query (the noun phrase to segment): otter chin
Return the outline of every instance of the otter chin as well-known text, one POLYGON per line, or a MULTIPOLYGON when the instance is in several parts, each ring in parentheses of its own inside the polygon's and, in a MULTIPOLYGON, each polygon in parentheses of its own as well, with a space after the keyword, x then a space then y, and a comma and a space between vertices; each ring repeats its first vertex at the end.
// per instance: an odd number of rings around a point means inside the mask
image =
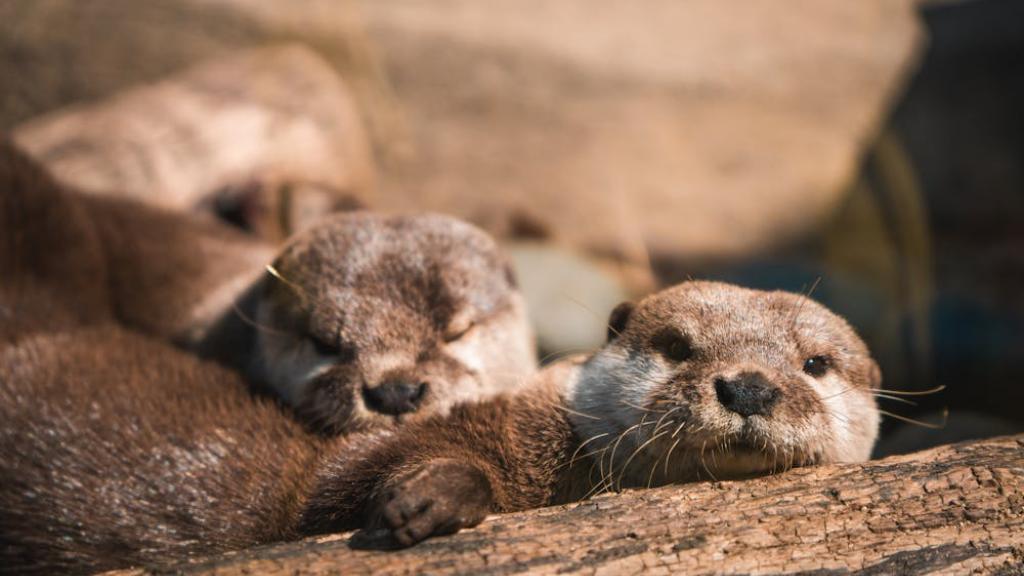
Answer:
POLYGON ((568 402, 577 414, 572 416, 574 427, 592 450, 597 450, 609 486, 651 485, 683 480, 737 478, 825 462, 867 460, 877 435, 879 417, 872 390, 880 385, 880 372, 865 345, 845 321, 811 299, 785 292, 764 292, 713 282, 691 282, 661 292, 637 304, 621 304, 611 315, 608 344, 582 365, 568 402))

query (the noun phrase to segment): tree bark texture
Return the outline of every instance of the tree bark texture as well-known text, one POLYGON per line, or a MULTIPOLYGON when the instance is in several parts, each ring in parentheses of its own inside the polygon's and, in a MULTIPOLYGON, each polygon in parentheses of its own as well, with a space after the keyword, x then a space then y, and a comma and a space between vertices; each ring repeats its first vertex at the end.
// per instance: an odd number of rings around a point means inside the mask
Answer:
POLYGON ((840 574, 861 570, 871 574, 912 574, 1021 573, 1024 560, 1024 435, 953 445, 862 464, 813 467, 746 481, 706 482, 600 496, 586 502, 488 518, 480 527, 398 551, 377 550, 373 535, 341 534, 251 550, 179 567, 185 572, 204 574, 345 574, 578 573, 582 574, 755 573, 806 572, 817 574, 840 574))

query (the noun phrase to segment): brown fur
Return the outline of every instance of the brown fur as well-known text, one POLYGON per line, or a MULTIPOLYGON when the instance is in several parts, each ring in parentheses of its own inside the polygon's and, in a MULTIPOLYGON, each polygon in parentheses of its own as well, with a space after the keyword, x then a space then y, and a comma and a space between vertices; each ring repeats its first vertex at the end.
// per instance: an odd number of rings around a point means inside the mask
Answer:
MULTIPOLYGON (((73 194, 57 185, 47 173, 12 145, 0 140, 0 264, 4 274, 0 289, 6 292, 1 304, 26 312, 16 317, 47 328, 78 320, 56 318, 65 313, 82 321, 108 317, 158 337, 187 342, 216 318, 195 318, 192 311, 208 294, 233 278, 257 271, 272 257, 272 249, 220 225, 130 201, 73 194), (40 309, 28 315, 28 307, 40 309)), ((9 335, 24 335, 29 327, 10 324, 17 319, 12 314, 2 331, 9 335)))
POLYGON ((469 224, 439 215, 389 216, 357 212, 336 215, 290 241, 274 261, 273 266, 249 291, 236 310, 229 310, 199 346, 201 352, 242 369, 248 380, 260 384, 294 408, 302 420, 320 432, 340 433, 396 421, 404 422, 446 411, 457 402, 478 399, 515 388, 535 370, 536 360, 524 306, 508 264, 491 238, 469 224), (376 407, 369 397, 392 382, 423 387, 414 410, 393 414, 376 407))
POLYGON ((273 405, 253 400, 242 381, 235 374, 114 326, 100 326, 32 336, 0 351, 0 435, 4 451, 0 472, 0 571, 51 573, 56 570, 90 571, 173 560, 295 536, 293 527, 307 483, 308 470, 322 446, 273 405))
MULTIPOLYGON (((174 314, 149 314, 143 303, 160 304, 155 297, 130 293, 132 287, 179 290, 179 279, 163 276, 190 264, 185 257, 162 259, 158 241, 170 238, 194 247, 195 236, 178 232, 172 220, 149 214, 135 218, 128 207, 96 205, 62 189, 21 154, 0 142, 0 317, 0 572, 25 573, 84 572, 136 565, 155 566, 205 554, 300 536, 310 529, 300 524, 308 502, 326 500, 313 492, 340 470, 353 470, 381 445, 399 419, 364 421, 367 432, 332 439, 309 433, 275 402, 254 398, 238 374, 126 326, 167 336, 163 321, 174 314), (165 235, 162 239, 145 239, 147 231, 165 235)), ((478 239, 483 249, 475 255, 494 262, 475 275, 457 275, 435 285, 441 293, 481 299, 471 308, 479 325, 448 334, 451 315, 441 319, 413 342, 434 347, 443 333, 442 356, 467 333, 502 341, 503 328, 520 323, 521 315, 508 308, 509 282, 492 245, 478 239), (490 296, 474 293, 480 279, 496 269, 490 296)), ((303 268, 288 265, 306 258, 317 278, 342 281, 329 256, 315 250, 346 236, 346 220, 332 220, 312 232, 314 241, 297 240, 279 266, 297 281, 304 298, 271 297, 273 304, 296 310, 303 338, 311 326, 329 330, 329 324, 307 322, 347 303, 316 291, 327 287, 302 277, 303 268)), ((359 526, 367 498, 355 493, 350 501, 333 501, 332 526, 359 526)), ((483 393, 481 387, 446 390, 438 383, 425 412, 441 412, 456 392, 483 393)), ((445 242, 448 221, 433 218, 424 224, 436 242, 445 242)), ((448 255, 475 263, 473 250, 451 246, 448 255)), ((397 289, 396 298, 409 296, 401 287, 382 285, 381 294, 397 289)), ((380 336, 386 342, 401 342, 398 330, 380 336)), ((400 225, 416 226, 414 219, 397 219, 400 225)), ((432 268, 418 278, 430 284, 432 268)), ((266 277, 255 288, 268 286, 266 277)))
POLYGON ((520 510, 573 500, 599 491, 704 478, 742 477, 816 463, 867 459, 877 433, 878 415, 871 390, 880 384, 878 369, 864 344, 843 320, 808 298, 780 292, 760 292, 717 283, 689 282, 663 291, 612 313, 609 344, 588 358, 565 361, 543 370, 528 389, 487 403, 458 408, 449 416, 405 428, 369 452, 365 461, 320 477, 320 488, 304 515, 304 525, 315 531, 337 527, 332 511, 338 502, 352 502, 355 494, 368 495, 365 506, 404 545, 478 523, 488 512, 520 510), (718 396, 716 382, 742 374, 759 374, 777 400, 763 412, 743 417, 718 396), (805 369, 808 358, 829 357, 830 369, 816 376, 805 369), (688 346, 673 350, 664 345, 674 337, 682 337, 688 346))
MULTIPOLYGON (((282 275, 277 279, 263 269, 273 256, 271 247, 216 223, 122 199, 80 195, 59 187, 42 169, 9 144, 0 144, 1 218, 5 219, 1 257, 20 261, 0 262, 9 273, 0 289, 8 291, 10 308, 39 311, 17 317, 43 319, 67 309, 71 315, 113 319, 124 325, 176 343, 243 372, 247 379, 296 409, 300 419, 318 431, 335 434, 445 411, 458 401, 477 399, 515 387, 535 370, 536 360, 524 305, 506 261, 491 238, 473 226, 438 215, 383 216, 362 212, 337 215, 290 241, 272 263, 282 275), (425 386, 413 413, 382 415, 364 400, 364 392, 395 379, 425 386), (340 353, 316 354, 312 344, 325 343, 340 353), (463 334, 449 334, 454 325, 461 325, 463 334)), ((29 327, 13 324, 18 320, 11 314, 7 326, 12 334, 25 334, 29 327)), ((5 317, 5 303, 0 300, 0 318, 5 317)))

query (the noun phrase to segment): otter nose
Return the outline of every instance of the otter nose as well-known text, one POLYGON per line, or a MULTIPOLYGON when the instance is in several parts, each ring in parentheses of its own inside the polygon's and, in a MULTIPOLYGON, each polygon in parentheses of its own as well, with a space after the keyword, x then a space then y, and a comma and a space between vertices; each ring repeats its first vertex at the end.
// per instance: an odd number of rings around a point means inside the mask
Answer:
POLYGON ((769 415, 780 394, 779 388, 774 385, 760 372, 743 372, 732 379, 716 378, 714 383, 718 400, 725 408, 742 416, 747 417, 754 415, 769 415))
POLYGON ((368 408, 381 413, 391 415, 399 415, 417 410, 424 396, 427 386, 426 382, 410 382, 399 380, 388 380, 374 387, 363 387, 363 394, 368 408))

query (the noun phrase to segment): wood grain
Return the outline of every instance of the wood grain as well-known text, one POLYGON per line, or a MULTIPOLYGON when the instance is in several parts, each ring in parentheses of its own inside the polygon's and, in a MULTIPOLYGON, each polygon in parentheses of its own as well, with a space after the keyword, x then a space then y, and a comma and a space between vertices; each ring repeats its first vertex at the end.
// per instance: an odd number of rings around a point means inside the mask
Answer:
POLYGON ((908 574, 1021 573, 1024 556, 1024 435, 940 447, 924 452, 860 464, 798 469, 784 474, 744 481, 708 482, 607 495, 576 504, 492 517, 476 528, 400 551, 375 550, 374 535, 343 534, 245 551, 178 567, 182 572, 198 574, 454 574, 469 573, 516 574, 745 573, 811 572, 817 574, 840 574, 859 569, 871 574, 908 574))

